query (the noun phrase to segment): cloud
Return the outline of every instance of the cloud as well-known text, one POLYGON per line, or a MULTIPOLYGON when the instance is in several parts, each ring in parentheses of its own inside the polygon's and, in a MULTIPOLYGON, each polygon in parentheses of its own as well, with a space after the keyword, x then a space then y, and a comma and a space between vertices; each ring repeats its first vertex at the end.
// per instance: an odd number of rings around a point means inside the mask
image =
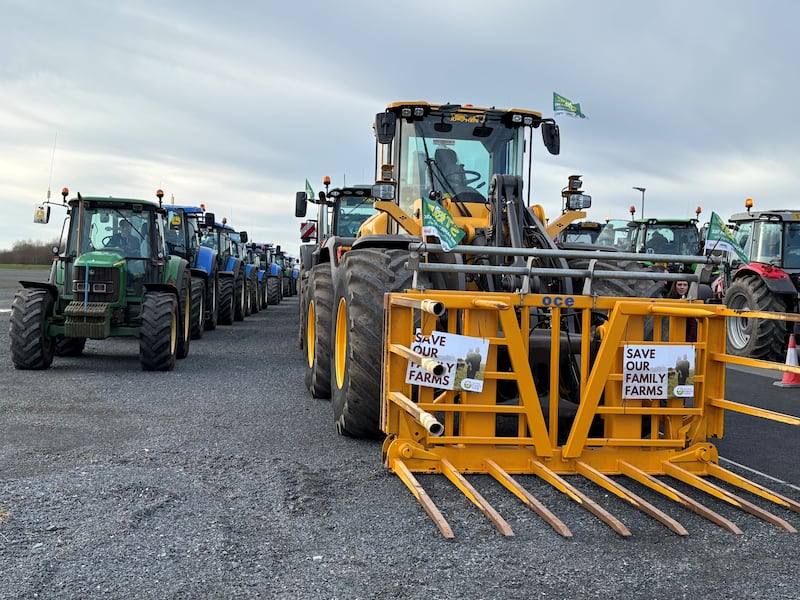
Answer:
POLYGON ((324 174, 337 183, 368 183, 374 178, 373 118, 391 101, 419 99, 535 109, 551 116, 553 90, 581 103, 588 120, 562 119, 562 155, 550 158, 536 143, 533 194, 552 216, 560 213, 560 191, 571 173, 583 174, 586 191, 595 197, 590 218, 624 218, 641 197, 632 186, 646 187, 646 213, 650 216, 685 216, 697 203, 726 217, 751 196, 763 208, 787 204, 798 184, 798 126, 791 116, 798 85, 792 69, 798 46, 792 28, 800 12, 792 3, 732 1, 724 5, 683 1, 657 4, 628 1, 553 3, 501 0, 487 7, 449 0, 435 3, 411 0, 402 6, 360 2, 261 3, 78 1, 69 3, 4 0, 5 32, 0 44, 0 198, 6 214, 0 225, 0 249, 19 239, 51 239, 57 230, 32 224, 32 206, 65 185, 87 194, 151 198, 159 186, 182 202, 191 198, 246 224, 257 236, 296 248, 299 222, 293 215, 294 194, 308 178, 317 190, 324 174))

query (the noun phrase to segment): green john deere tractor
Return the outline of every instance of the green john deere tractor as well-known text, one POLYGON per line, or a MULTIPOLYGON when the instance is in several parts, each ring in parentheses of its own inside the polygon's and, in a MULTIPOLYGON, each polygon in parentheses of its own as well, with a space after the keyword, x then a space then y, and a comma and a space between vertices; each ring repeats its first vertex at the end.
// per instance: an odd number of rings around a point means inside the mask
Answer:
MULTIPOLYGON (((10 321, 10 345, 13 364, 18 369, 47 369, 55 356, 80 356, 88 339, 103 339, 111 337, 138 337, 141 366, 144 370, 165 371, 173 369, 176 358, 185 358, 189 353, 190 334, 191 272, 186 259, 167 254, 165 240, 165 211, 159 202, 135 199, 103 197, 77 197, 67 201, 68 190, 64 188, 62 194, 67 211, 66 245, 54 260, 48 282, 21 281, 22 288, 14 297, 10 321)), ((46 211, 38 208, 36 221, 47 223, 49 215, 49 205, 46 211)))

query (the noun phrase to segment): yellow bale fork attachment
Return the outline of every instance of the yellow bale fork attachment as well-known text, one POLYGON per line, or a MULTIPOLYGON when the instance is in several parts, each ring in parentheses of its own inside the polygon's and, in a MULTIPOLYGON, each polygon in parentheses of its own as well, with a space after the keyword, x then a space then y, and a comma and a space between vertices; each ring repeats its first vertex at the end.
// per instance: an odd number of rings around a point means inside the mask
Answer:
POLYGON ((576 475, 627 502, 680 536, 689 533, 683 525, 624 485, 627 480, 669 499, 738 535, 738 526, 678 489, 693 488, 750 513, 789 532, 797 531, 789 522, 740 496, 739 490, 799 513, 800 504, 720 466, 717 449, 708 439, 722 437, 724 411, 730 410, 800 426, 800 418, 754 408, 724 398, 726 363, 800 372, 796 367, 734 357, 726 354, 726 318, 734 312, 719 305, 663 299, 413 290, 385 295, 384 346, 381 411, 381 427, 387 436, 383 448, 384 465, 402 479, 445 537, 453 537, 453 530, 414 474, 442 474, 488 517, 503 535, 514 535, 511 527, 468 480, 467 475, 487 473, 565 537, 573 535, 568 527, 513 477, 523 474, 541 479, 587 510, 622 536, 632 535, 627 526, 568 480, 576 475), (549 328, 548 373, 532 369, 532 330, 543 327, 549 328), (479 370, 470 372, 465 385, 466 362, 450 350, 460 351, 466 345, 489 342, 479 370), (694 360, 688 380, 663 364, 663 357, 692 353, 694 360), (566 365, 571 365, 579 396, 565 400, 566 365), (696 324, 696 339, 686 341, 688 320, 696 324))

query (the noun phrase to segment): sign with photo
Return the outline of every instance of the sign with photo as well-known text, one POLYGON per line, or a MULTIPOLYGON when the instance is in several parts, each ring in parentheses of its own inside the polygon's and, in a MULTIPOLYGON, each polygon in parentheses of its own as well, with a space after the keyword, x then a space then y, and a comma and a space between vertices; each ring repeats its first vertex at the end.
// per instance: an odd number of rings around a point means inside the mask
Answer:
POLYGON ((694 397, 695 351, 693 345, 660 345, 632 344, 624 346, 622 393, 622 399, 661 399, 694 397))
POLYGON ((437 377, 412 361, 408 362, 406 377, 406 383, 451 390, 458 389, 471 392, 482 392, 489 343, 487 339, 466 336, 444 332, 433 331, 427 336, 423 335, 420 329, 417 329, 411 350, 424 357, 432 359, 443 365, 445 371, 437 377))

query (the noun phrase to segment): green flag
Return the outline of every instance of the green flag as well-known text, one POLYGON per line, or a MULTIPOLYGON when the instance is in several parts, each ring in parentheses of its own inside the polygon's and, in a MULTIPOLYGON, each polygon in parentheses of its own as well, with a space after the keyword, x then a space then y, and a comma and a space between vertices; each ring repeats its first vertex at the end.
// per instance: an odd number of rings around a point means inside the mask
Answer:
POLYGON ((307 178, 305 181, 305 186, 307 197, 313 199, 315 198, 313 190, 307 178))
POLYGON ((465 233, 455 222, 449 212, 445 210, 442 206, 435 202, 426 198, 422 198, 422 235, 438 237, 445 252, 450 252, 460 241, 464 237, 465 233))
POLYGON ((554 114, 565 114, 569 116, 582 119, 587 117, 581 112, 580 103, 574 103, 565 97, 554 92, 553 95, 553 108, 554 114))
POLYGON ((720 217, 712 211, 705 243, 705 249, 735 252, 744 263, 750 263, 746 253, 735 240, 731 231, 720 217))

